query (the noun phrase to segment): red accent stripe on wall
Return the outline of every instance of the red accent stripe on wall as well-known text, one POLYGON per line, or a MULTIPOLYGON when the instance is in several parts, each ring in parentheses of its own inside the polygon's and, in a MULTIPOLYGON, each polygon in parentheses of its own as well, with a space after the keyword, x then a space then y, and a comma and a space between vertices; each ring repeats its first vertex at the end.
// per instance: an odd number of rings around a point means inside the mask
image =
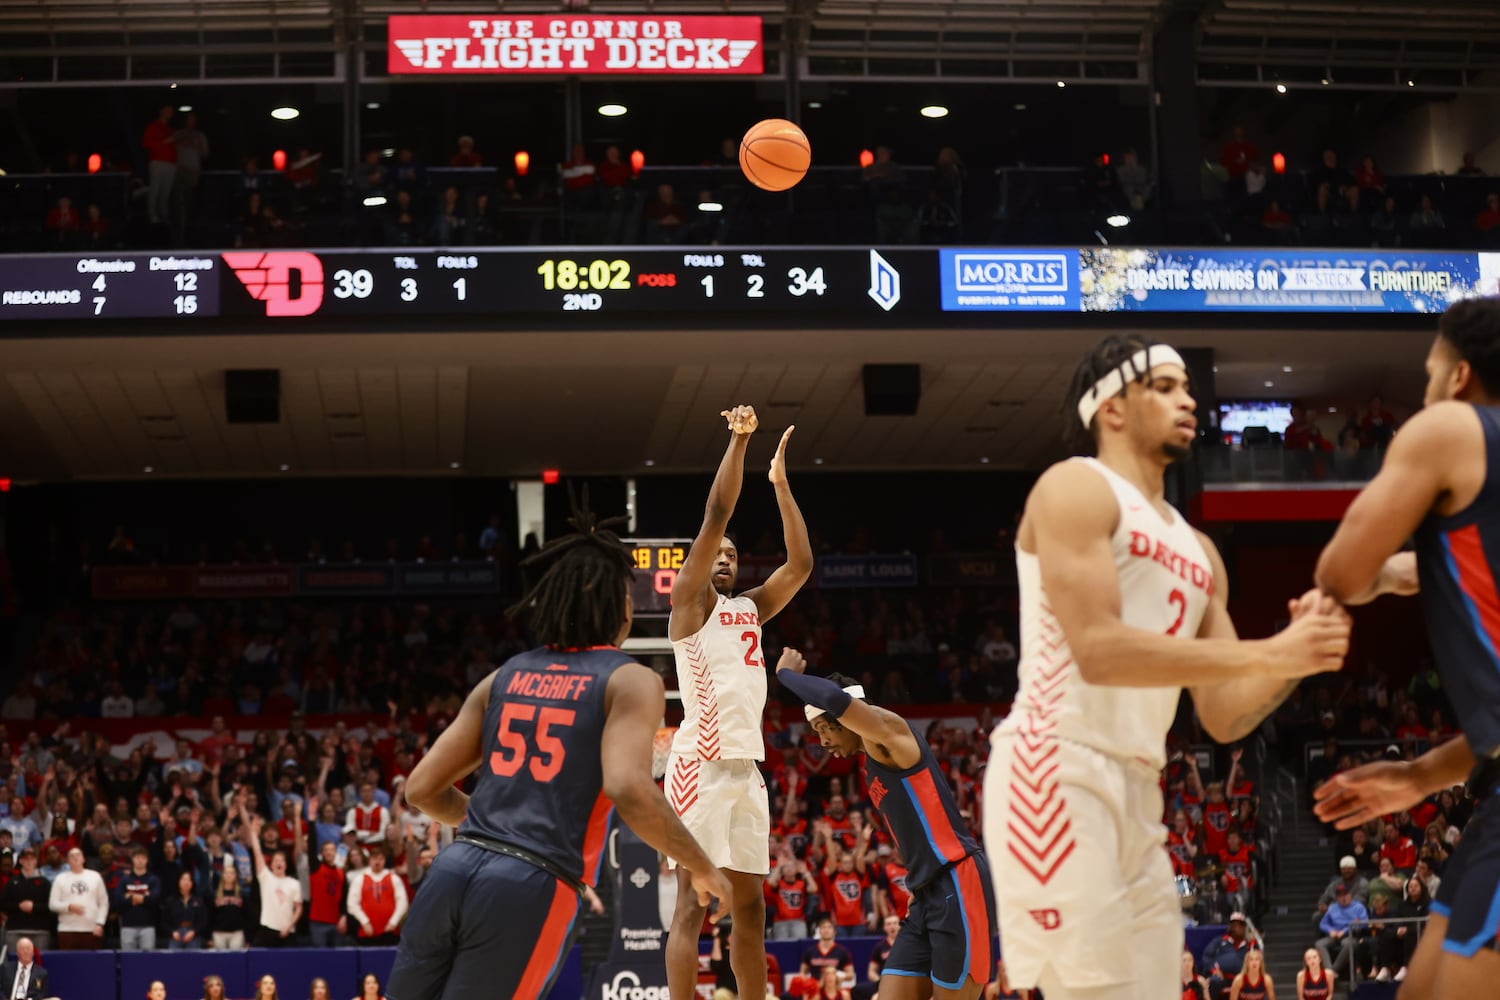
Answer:
POLYGON ((1195 498, 1193 506, 1198 508, 1203 522, 1279 522, 1294 521, 1311 522, 1340 520, 1359 492, 1357 488, 1334 488, 1304 489, 1289 488, 1281 489, 1230 490, 1206 489, 1195 498))

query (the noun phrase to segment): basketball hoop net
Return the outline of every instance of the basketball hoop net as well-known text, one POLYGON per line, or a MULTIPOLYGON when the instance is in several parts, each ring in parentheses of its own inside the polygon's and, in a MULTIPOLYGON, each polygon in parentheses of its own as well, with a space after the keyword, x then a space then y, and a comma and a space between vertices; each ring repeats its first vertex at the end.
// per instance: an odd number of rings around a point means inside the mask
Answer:
POLYGON ((658 729, 655 735, 653 743, 652 768, 652 776, 654 780, 662 780, 666 773, 672 741, 678 731, 678 727, 664 727, 658 729))

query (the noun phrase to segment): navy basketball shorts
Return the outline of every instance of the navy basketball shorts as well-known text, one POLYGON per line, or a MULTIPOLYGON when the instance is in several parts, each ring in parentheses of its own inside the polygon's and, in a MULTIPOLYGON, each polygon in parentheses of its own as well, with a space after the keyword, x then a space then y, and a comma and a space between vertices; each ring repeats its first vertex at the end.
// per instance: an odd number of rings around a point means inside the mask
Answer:
POLYGON ((1500 950, 1500 794, 1492 793, 1479 807, 1464 832, 1459 846, 1444 867, 1437 897, 1431 905, 1431 913, 1447 917, 1449 923, 1443 946, 1444 951, 1470 958, 1482 949, 1500 950))
POLYGON ((903 923, 884 967, 883 975, 927 978, 941 988, 960 990, 968 977, 983 985, 993 978, 996 957, 992 946, 997 930, 991 874, 984 854, 975 854, 943 870, 942 875, 913 893, 907 918, 903 923))
POLYGON ((401 935, 398 953, 385 991, 389 1000, 493 1000, 498 997, 532 1000, 547 996, 573 938, 581 901, 577 892, 545 871, 515 858, 457 841, 439 854, 417 891, 401 935))

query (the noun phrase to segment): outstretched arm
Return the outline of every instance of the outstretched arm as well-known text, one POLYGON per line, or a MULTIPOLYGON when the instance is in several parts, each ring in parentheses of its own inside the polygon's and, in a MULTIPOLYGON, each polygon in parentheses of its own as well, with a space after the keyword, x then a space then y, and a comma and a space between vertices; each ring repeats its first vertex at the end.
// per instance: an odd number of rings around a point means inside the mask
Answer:
POLYGON ((1192 687, 1238 676, 1288 680, 1341 668, 1348 644, 1349 624, 1346 618, 1307 614, 1278 636, 1265 640, 1239 641, 1224 633, 1187 640, 1129 626, 1121 618, 1122 601, 1111 542, 1118 520, 1118 504, 1103 476, 1079 462, 1057 464, 1040 478, 1029 499, 1022 529, 1022 544, 1037 555, 1047 597, 1065 635, 1081 676, 1089 683, 1125 687, 1192 687))
POLYGON ((491 672, 472 689, 458 715, 413 769, 404 786, 405 801, 432 819, 451 826, 458 826, 465 818, 469 796, 454 785, 479 767, 483 754, 483 723, 495 672, 491 672))
POLYGON ((669 636, 674 641, 691 636, 702 628, 712 607, 712 574, 728 524, 737 503, 742 484, 745 452, 751 435, 759 424, 751 406, 738 406, 721 414, 729 423, 731 438, 713 482, 705 509, 704 519, 674 582, 671 596, 672 612, 669 621, 669 636))
POLYGON ((858 734, 866 741, 866 749, 883 762, 902 769, 914 766, 920 758, 920 749, 910 727, 905 720, 891 712, 852 697, 834 682, 825 678, 805 674, 805 659, 798 650, 787 646, 777 664, 777 678, 783 686, 807 703, 824 710, 833 721, 858 734))
POLYGON ((744 594, 756 603, 762 625, 782 611, 806 582, 813 569, 813 554, 805 522, 791 492, 785 469, 785 449, 795 426, 789 426, 783 435, 771 463, 768 478, 774 486, 783 527, 786 562, 775 570, 763 585, 752 589, 744 594))
POLYGON ((1392 559, 1440 499, 1448 493, 1455 470, 1472 465, 1472 457, 1483 444, 1483 431, 1471 407, 1460 403, 1444 403, 1427 408, 1412 418, 1394 438, 1377 476, 1355 499, 1319 560, 1315 579, 1320 589, 1342 603, 1363 603, 1384 592, 1415 593, 1414 560, 1392 559))

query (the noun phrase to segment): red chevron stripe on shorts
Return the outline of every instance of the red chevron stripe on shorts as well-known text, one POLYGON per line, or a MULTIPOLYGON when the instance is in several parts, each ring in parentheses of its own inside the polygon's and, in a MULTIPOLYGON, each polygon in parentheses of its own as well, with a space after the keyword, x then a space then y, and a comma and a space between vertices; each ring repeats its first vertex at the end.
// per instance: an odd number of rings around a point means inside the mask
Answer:
POLYGON ((1061 791, 1058 779, 1060 769, 1058 744, 1054 740, 1035 737, 1024 732, 1010 743, 1009 797, 1007 850, 1039 884, 1046 886, 1076 847, 1076 840, 1071 834, 1071 821, 1066 812, 1066 800, 1061 791))
POLYGON ((701 761, 683 757, 677 757, 667 785, 668 799, 676 814, 681 818, 698 800, 701 761))

